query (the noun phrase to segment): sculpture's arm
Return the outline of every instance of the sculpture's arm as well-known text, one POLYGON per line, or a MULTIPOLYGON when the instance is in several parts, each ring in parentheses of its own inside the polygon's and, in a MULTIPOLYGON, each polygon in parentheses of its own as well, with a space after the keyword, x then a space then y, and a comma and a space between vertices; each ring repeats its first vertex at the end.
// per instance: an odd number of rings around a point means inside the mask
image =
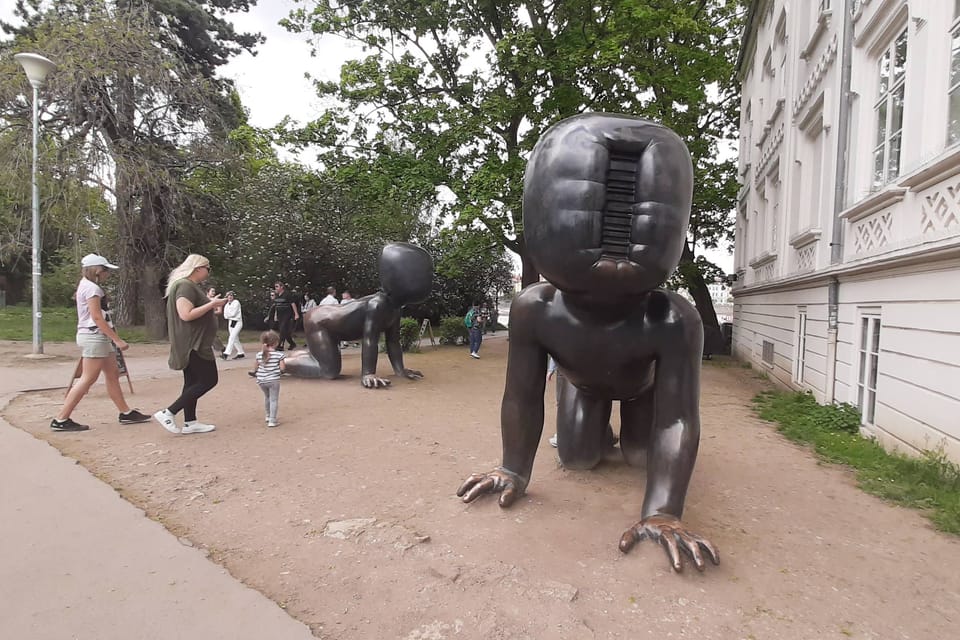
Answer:
POLYGON ((695 309, 685 303, 675 312, 680 321, 669 327, 661 343, 654 383, 656 413, 648 454, 646 491, 640 520, 621 535, 619 547, 625 554, 637 543, 648 538, 660 543, 666 550, 674 571, 682 570, 682 555, 686 555, 700 571, 705 568, 705 557, 719 565, 719 555, 715 546, 708 540, 688 529, 681 521, 686 493, 692 474, 698 450, 700 431, 699 408, 699 383, 703 337, 702 325, 695 309))
POLYGON ((543 399, 545 384, 547 352, 535 337, 534 329, 537 322, 537 306, 521 296, 512 304, 509 332, 510 345, 504 395, 501 408, 501 428, 503 451, 503 465, 486 473, 473 474, 462 484, 457 493, 467 503, 486 493, 501 492, 499 503, 501 507, 508 507, 524 493, 529 482, 543 424, 544 412, 543 399))
POLYGON ((403 360, 403 352, 400 337, 400 314, 397 313, 384 333, 387 354, 394 372, 397 376, 403 376, 409 379, 419 379, 423 377, 420 371, 405 368, 403 360))
POLYGON ((511 338, 505 388, 501 409, 501 424, 503 455, 503 467, 517 474, 522 480, 525 487, 529 481, 537 449, 542 432, 544 416, 544 394, 546 381, 547 353, 543 347, 535 342, 511 338))
POLYGON ((699 385, 703 338, 702 325, 693 308, 680 314, 683 318, 683 324, 670 327, 670 333, 662 342, 656 366, 654 389, 656 412, 648 457, 647 485, 641 517, 645 518, 654 515, 668 515, 679 519, 682 515, 686 493, 696 460, 700 439, 699 385))
POLYGON ((378 347, 380 331, 380 324, 377 322, 378 308, 375 301, 370 301, 363 322, 363 332, 361 340, 361 354, 362 376, 371 376, 376 374, 378 355, 378 347))

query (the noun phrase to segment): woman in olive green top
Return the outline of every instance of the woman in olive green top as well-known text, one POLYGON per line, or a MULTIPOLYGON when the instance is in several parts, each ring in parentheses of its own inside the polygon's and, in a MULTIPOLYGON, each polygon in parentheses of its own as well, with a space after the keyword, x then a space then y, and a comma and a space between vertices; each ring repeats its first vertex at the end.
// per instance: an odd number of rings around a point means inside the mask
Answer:
POLYGON ((213 431, 216 426, 199 422, 196 417, 197 400, 218 384, 218 375, 216 361, 212 348, 217 328, 215 311, 221 309, 227 301, 219 296, 209 298, 199 284, 208 278, 210 271, 209 260, 204 256, 192 254, 169 274, 165 296, 167 300, 166 310, 170 348, 169 365, 171 369, 183 371, 184 384, 181 394, 170 406, 155 413, 154 418, 169 432, 187 434, 213 431), (182 429, 176 424, 175 415, 182 409, 184 413, 184 424, 182 429))

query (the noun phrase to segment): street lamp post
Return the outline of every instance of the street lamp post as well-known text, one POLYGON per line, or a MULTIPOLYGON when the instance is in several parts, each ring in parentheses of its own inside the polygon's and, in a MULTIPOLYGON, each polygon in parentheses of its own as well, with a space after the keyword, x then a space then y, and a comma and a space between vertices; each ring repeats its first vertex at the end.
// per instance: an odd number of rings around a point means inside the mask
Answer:
POLYGON ((22 66, 32 87, 32 153, 33 157, 32 168, 32 261, 33 333, 33 355, 39 355, 43 353, 41 326, 42 311, 41 302, 41 259, 39 204, 39 193, 37 175, 38 153, 38 129, 39 125, 38 108, 38 90, 48 74, 56 65, 45 57, 32 53, 15 54, 14 59, 22 66))

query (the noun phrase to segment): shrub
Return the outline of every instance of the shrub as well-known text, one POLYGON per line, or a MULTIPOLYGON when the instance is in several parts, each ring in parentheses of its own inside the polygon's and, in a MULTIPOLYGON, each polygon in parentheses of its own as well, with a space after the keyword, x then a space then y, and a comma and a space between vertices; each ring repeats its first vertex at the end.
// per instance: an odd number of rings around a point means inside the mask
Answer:
POLYGON ((468 342, 468 331, 461 316, 448 316, 441 319, 439 331, 439 340, 441 344, 448 344, 453 345, 464 344, 468 342))
POLYGON ((400 330, 400 341, 403 351, 409 351, 415 347, 419 337, 419 326, 415 318, 406 317, 401 319, 400 330))

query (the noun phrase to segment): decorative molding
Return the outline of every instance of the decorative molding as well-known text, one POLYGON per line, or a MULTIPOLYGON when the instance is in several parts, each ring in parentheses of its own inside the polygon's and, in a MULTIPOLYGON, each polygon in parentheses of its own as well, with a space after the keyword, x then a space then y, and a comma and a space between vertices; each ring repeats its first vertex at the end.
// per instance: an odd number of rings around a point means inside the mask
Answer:
POLYGON ((833 37, 818 61, 816 66, 812 72, 808 77, 793 104, 793 114, 796 116, 813 94, 822 81, 829 68, 836 57, 838 48, 838 38, 835 32, 833 37))
POLYGON ((796 234, 789 239, 789 244, 797 249, 819 240, 822 234, 822 230, 819 228, 809 228, 796 234))
POLYGON ((853 12, 853 22, 855 23, 859 20, 862 15, 863 9, 864 6, 869 5, 871 0, 854 0, 853 12))
POLYGON ((762 152, 760 160, 758 164, 754 181, 755 186, 762 182, 766 175, 767 166, 775 155, 784 137, 784 126, 782 121, 776 132, 772 137, 770 142, 762 152))
POLYGON ((811 242, 796 249, 796 254, 797 272, 804 272, 812 271, 816 265, 816 256, 818 244, 815 242, 811 242))
POLYGON ((942 186, 931 193, 920 198, 921 209, 920 224, 920 235, 924 236, 933 235, 940 235, 952 232, 960 232, 960 182, 955 181, 954 184, 942 186))
POLYGON ((908 190, 906 187, 893 186, 889 186, 882 190, 875 192, 841 213, 839 217, 852 223, 888 207, 902 200, 908 190))
POLYGON ((748 263, 751 268, 755 270, 759 270, 762 267, 773 262, 777 259, 777 253, 775 252, 765 251, 748 263))
POLYGON ((892 237, 893 211, 885 211, 884 212, 873 215, 853 224, 853 253, 857 254, 871 252, 890 244, 892 237))
POLYGON ((888 44, 890 37, 889 32, 904 25, 908 15, 908 8, 906 0, 882 0, 881 4, 876 8, 861 30, 854 35, 854 47, 865 47, 869 50, 879 46, 888 44))
POLYGON ((944 155, 933 161, 902 177, 897 181, 898 185, 909 187, 914 191, 919 191, 960 173, 960 143, 945 151, 944 155))
POLYGON ((832 10, 826 10, 819 13, 815 27, 807 43, 798 55, 801 59, 806 60, 812 55, 823 34, 827 32, 832 14, 832 10))
POLYGON ((960 260, 960 235, 915 246, 908 250, 880 257, 872 256, 828 267, 809 273, 792 275, 769 283, 744 285, 736 290, 736 296, 743 296, 821 286, 833 278, 862 276, 866 274, 887 272, 894 269, 911 269, 936 262, 952 260, 960 260))
POLYGON ((785 103, 785 98, 781 96, 776 101, 772 112, 766 122, 765 127, 766 128, 772 129, 779 115, 783 112, 783 108, 785 103))

